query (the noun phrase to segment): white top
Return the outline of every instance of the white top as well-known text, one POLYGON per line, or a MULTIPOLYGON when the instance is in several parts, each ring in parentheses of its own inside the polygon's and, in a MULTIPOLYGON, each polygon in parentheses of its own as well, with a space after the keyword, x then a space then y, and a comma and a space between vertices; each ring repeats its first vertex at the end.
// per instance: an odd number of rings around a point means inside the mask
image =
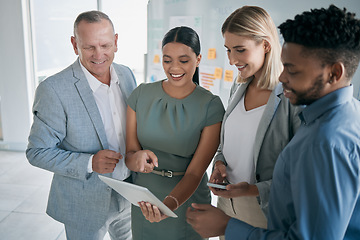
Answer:
MULTIPOLYGON (((110 82, 110 86, 102 83, 93 76, 79 61, 82 69, 88 81, 91 88, 104 125, 107 139, 109 145, 109 149, 123 154, 125 153, 126 125, 126 104, 124 100, 118 83, 119 81, 118 77, 113 66, 110 66, 110 71, 111 77, 110 82)), ((121 180, 123 180, 130 176, 130 171, 125 164, 124 159, 121 159, 114 170, 112 177, 121 180)), ((92 172, 92 157, 89 159, 88 172, 92 172)))
POLYGON ((261 106, 252 110, 246 111, 244 104, 244 95, 230 114, 225 123, 224 130, 223 154, 228 165, 226 169, 227 171, 227 178, 231 184, 242 182, 247 182, 250 184, 255 184, 255 173, 254 152, 253 154, 256 134, 260 120, 263 114, 266 105, 261 106))

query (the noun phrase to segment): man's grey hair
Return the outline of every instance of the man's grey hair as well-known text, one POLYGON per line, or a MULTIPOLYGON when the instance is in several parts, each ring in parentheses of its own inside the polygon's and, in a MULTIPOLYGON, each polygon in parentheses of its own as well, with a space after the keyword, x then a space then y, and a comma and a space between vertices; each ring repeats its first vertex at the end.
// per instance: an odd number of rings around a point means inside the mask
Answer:
POLYGON ((74 35, 76 38, 77 30, 78 26, 81 21, 85 21, 88 23, 94 23, 99 22, 104 19, 109 21, 110 22, 114 32, 115 34, 114 26, 112 22, 108 16, 104 13, 100 11, 95 11, 89 11, 79 14, 74 23, 74 35))

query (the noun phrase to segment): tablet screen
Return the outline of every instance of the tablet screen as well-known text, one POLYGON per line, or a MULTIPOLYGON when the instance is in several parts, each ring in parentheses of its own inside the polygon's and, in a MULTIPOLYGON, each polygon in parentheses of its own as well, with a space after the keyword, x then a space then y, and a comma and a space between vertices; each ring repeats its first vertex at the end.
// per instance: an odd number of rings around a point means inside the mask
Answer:
POLYGON ((114 189, 114 190, 120 194, 130 202, 136 206, 139 206, 137 202, 145 201, 143 202, 148 202, 158 207, 162 213, 170 217, 178 218, 177 217, 177 215, 171 210, 161 201, 145 187, 140 186, 130 183, 115 179, 100 175, 99 174, 99 178, 109 186, 114 189))

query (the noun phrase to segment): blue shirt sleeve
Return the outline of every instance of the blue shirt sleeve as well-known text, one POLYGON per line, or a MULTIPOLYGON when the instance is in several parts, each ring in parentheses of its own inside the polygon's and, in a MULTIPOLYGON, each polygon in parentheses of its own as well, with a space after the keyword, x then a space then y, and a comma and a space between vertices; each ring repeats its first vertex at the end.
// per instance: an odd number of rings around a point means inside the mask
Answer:
MULTIPOLYGON (((351 218, 357 206, 360 182, 358 157, 355 143, 351 146, 336 146, 326 141, 311 146, 297 157, 297 161, 287 162, 289 165, 284 168, 288 170, 283 173, 290 175, 290 182, 285 183, 291 188, 291 197, 293 201, 287 206, 288 212, 277 212, 277 221, 285 222, 286 216, 294 214, 296 220, 288 226, 286 231, 277 229, 273 229, 267 230, 253 227, 245 223, 235 219, 231 219, 228 224, 226 231, 226 239, 318 239, 344 239, 351 219, 353 224, 360 224, 360 219, 351 218)), ((287 153, 284 157, 291 157, 287 153)))
POLYGON ((334 145, 326 141, 310 146, 304 153, 302 157, 291 166, 291 181, 292 197, 297 221, 295 233, 302 239, 343 239, 356 204, 359 193, 359 165, 355 149, 348 146, 334 145))
POLYGON ((250 240, 271 239, 278 240, 283 239, 287 239, 286 237, 286 233, 280 231, 268 230, 254 227, 248 224, 237 219, 233 218, 229 220, 225 233, 225 236, 226 240, 250 240))

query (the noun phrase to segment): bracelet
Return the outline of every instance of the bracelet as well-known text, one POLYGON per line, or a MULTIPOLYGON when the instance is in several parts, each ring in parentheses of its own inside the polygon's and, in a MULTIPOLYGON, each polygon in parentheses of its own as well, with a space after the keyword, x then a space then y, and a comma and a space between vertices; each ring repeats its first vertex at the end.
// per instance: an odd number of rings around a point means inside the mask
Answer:
POLYGON ((176 208, 175 208, 176 210, 179 206, 179 203, 177 199, 178 198, 173 197, 175 196, 169 195, 165 197, 166 198, 164 199, 169 198, 173 199, 176 203, 176 208))

